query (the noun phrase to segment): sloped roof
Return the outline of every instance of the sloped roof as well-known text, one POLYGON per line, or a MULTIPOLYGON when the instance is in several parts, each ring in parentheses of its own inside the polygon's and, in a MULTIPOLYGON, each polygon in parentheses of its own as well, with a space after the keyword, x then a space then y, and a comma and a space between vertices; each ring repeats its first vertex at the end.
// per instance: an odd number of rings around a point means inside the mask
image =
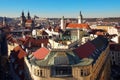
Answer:
POLYGON ((86 43, 85 44, 80 46, 74 50, 73 51, 81 58, 86 58, 90 56, 95 50, 96 48, 92 43, 88 42, 86 43))
POLYGON ((24 58, 27 54, 26 53, 20 46, 18 46, 14 48, 14 51, 19 53, 17 53, 18 55, 16 56, 20 59, 24 58))
POLYGON ((47 48, 43 47, 39 49, 35 52, 33 54, 36 59, 40 59, 40 60, 45 58, 49 53, 50 52, 47 48))
POLYGON ((25 46, 29 46, 29 43, 31 43, 31 46, 33 47, 36 46, 34 47, 38 46, 42 46, 41 45, 43 42, 44 46, 47 46, 48 42, 49 43, 48 39, 35 39, 30 37, 26 39, 23 45, 25 46))
POLYGON ((73 65, 79 63, 80 61, 79 57, 76 55, 71 51, 58 51, 60 50, 56 51, 52 50, 54 51, 50 51, 50 52, 47 56, 47 58, 43 60, 44 59, 40 60, 36 60, 33 56, 31 60, 30 60, 32 64, 40 66, 44 66, 57 65, 73 65))
POLYGON ((99 49, 103 47, 104 45, 108 43, 108 42, 107 38, 104 38, 103 36, 99 36, 90 42, 94 45, 95 45, 96 48, 99 49))
POLYGON ((65 26, 68 28, 79 28, 90 29, 89 25, 87 24, 81 24, 73 23, 69 23, 65 26))
POLYGON ((107 45, 108 47, 108 41, 106 37, 105 39, 102 35, 101 37, 96 37, 98 38, 93 41, 94 42, 90 41, 80 46, 73 50, 74 49, 67 49, 65 50, 57 49, 49 51, 45 48, 43 48, 45 47, 41 48, 34 53, 33 52, 33 57, 30 58, 30 60, 31 64, 39 66, 48 66, 57 65, 55 66, 60 65, 69 65, 76 66, 80 65, 78 66, 88 65, 95 62, 104 49, 106 49, 107 45), (100 45, 99 43, 100 40, 100 45))
POLYGON ((32 23, 32 20, 26 20, 26 23, 32 23))
POLYGON ((116 26, 115 28, 119 30, 120 28, 120 26, 116 26))

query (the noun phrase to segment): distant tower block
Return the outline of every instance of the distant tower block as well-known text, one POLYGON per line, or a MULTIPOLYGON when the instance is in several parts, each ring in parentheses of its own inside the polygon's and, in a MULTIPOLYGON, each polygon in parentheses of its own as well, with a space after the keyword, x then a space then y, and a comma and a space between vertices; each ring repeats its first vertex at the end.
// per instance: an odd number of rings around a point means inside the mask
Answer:
POLYGON ((81 10, 80 13, 78 17, 78 24, 81 24, 82 22, 83 17, 81 13, 81 10))
POLYGON ((64 19, 64 15, 61 19, 61 29, 64 30, 65 30, 65 26, 64 19))

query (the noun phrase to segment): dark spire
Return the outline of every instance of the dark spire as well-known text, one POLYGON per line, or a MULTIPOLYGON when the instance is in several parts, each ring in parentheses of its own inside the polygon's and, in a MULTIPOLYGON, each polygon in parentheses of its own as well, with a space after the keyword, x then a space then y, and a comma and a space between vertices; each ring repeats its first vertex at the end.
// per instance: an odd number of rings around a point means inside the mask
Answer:
POLYGON ((24 16, 24 11, 22 11, 22 16, 24 16))
POLYGON ((22 27, 25 26, 26 17, 24 15, 24 11, 22 11, 21 21, 21 25, 22 27))
POLYGON ((82 15, 81 10, 80 13, 80 17, 83 18, 82 15))
POLYGON ((27 18, 30 19, 31 19, 29 11, 28 10, 28 14, 27 18))

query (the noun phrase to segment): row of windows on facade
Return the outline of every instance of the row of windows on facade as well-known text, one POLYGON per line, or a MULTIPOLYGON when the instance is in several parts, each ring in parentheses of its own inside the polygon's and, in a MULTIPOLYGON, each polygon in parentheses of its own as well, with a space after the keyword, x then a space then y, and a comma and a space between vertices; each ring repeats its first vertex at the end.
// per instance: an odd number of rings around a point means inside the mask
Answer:
MULTIPOLYGON (((62 69, 58 69, 52 70, 51 71, 52 76, 59 75, 64 75, 62 76, 67 75, 72 75, 72 68, 66 69, 68 68, 64 69, 60 68, 62 69)), ((85 77, 83 76, 88 76, 90 74, 90 70, 88 69, 81 69, 80 72, 80 76, 85 77)), ((42 77, 46 75, 43 75, 44 70, 34 69, 34 75, 42 77)))
POLYGON ((111 56, 118 56, 116 57, 120 56, 120 52, 118 51, 111 51, 111 56))
POLYGON ((41 35, 39 36, 33 35, 33 37, 36 37, 38 39, 49 39, 50 37, 45 35, 41 35))

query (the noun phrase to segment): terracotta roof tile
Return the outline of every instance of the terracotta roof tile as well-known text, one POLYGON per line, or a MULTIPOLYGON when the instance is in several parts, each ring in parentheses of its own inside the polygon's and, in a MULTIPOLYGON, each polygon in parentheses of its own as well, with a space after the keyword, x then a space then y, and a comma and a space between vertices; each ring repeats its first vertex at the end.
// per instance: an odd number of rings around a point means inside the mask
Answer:
POLYGON ((18 57, 20 59, 24 58, 27 54, 26 53, 20 46, 18 46, 14 48, 14 51, 17 52, 18 52, 17 58, 18 57))
POLYGON ((119 29, 120 29, 120 26, 117 26, 114 28, 119 29))
POLYGON ((44 46, 47 46, 48 41, 49 43, 48 39, 39 39, 27 38, 25 42, 24 41, 24 46, 28 46, 30 42, 31 44, 31 46, 41 46, 41 42, 42 44, 43 42, 44 46))
POLYGON ((73 23, 69 23, 65 26, 68 28, 81 28, 90 29, 89 25, 87 24, 81 24, 73 23))
POLYGON ((26 23, 32 23, 32 20, 26 20, 26 23))
POLYGON ((50 52, 47 48, 43 47, 39 49, 35 52, 33 54, 36 59, 44 59, 48 54, 50 52))

